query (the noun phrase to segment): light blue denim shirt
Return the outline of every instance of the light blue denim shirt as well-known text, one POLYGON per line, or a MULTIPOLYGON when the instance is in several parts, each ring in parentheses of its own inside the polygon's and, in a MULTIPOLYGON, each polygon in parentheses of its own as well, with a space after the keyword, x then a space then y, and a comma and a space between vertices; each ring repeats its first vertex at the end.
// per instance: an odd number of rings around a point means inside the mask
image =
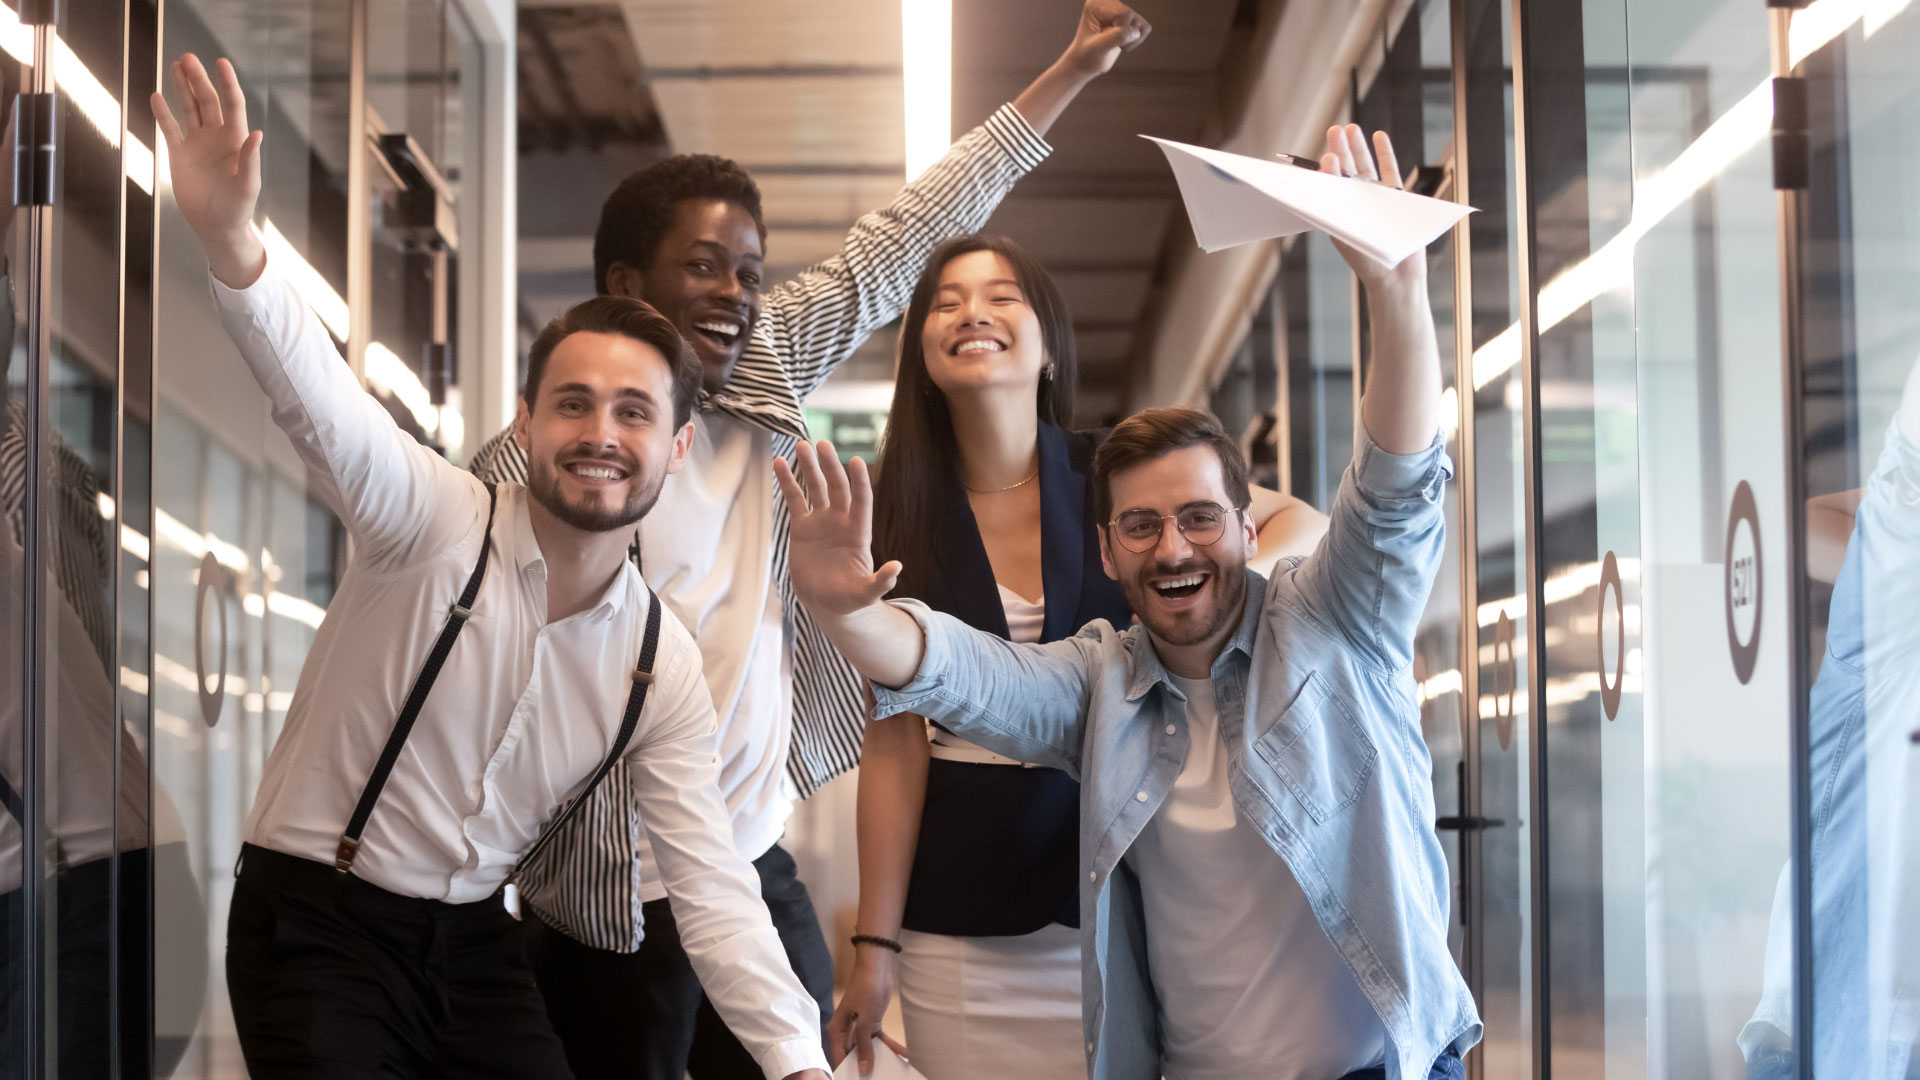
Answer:
MULTIPOLYGON (((1270 582, 1249 570, 1249 602, 1235 634, 1211 671, 1222 739, 1226 742, 1234 806, 1285 862, 1387 1030, 1389 1080, 1422 1080, 1447 1045, 1463 1051, 1478 1041, 1482 1024, 1447 947, 1449 875, 1435 832, 1430 757, 1421 734, 1411 671, 1414 632, 1444 548, 1443 489, 1452 469, 1439 439, 1422 453, 1402 456, 1384 452, 1360 434, 1357 454, 1335 498, 1328 535, 1313 556, 1282 566, 1270 582)), ((1086 1051, 1092 1080, 1157 1080, 1161 1047, 1139 881, 1123 857, 1171 790, 1189 752, 1185 705, 1141 627, 1121 632, 1099 620, 1073 638, 1044 645, 1015 645, 909 601, 895 601, 926 630, 925 657, 914 681, 897 692, 876 685, 876 716, 916 711, 1008 757, 1066 770, 1082 782, 1081 910, 1086 1051)), ((1222 888, 1235 886, 1236 868, 1223 865, 1217 877, 1222 888)))

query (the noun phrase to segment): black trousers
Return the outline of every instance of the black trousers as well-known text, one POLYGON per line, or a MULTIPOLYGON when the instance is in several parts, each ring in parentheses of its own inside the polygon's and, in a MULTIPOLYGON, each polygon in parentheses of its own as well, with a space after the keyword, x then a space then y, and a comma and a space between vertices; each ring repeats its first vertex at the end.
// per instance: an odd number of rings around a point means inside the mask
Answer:
POLYGON ((462 905, 398 896, 325 865, 247 845, 231 905, 226 968, 233 1013, 246 1064, 253 1080, 399 1080, 403 1078, 569 1078, 565 1055, 549 1022, 529 963, 527 927, 506 912, 499 897, 462 905))
MULTIPOLYGON (((628 955, 584 946, 563 934, 543 927, 535 959, 541 990, 575 1076, 582 1080, 680 1080, 689 1073, 696 1080, 762 1080, 761 1070, 708 1001, 683 950, 668 900, 643 905, 645 936, 640 950, 628 955)), ((762 895, 795 972, 819 1005, 822 1027, 832 1013, 832 960, 804 885, 799 881, 792 857, 777 845, 753 863, 761 878, 762 895)))

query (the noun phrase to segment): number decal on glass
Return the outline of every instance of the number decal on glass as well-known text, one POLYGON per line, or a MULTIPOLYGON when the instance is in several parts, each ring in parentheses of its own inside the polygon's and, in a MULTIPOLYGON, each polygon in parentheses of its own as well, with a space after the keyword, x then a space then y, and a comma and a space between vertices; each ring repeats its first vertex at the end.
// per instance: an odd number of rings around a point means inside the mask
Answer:
POLYGON ((1763 561, 1757 506, 1751 486, 1744 479, 1736 487, 1730 508, 1725 553, 1726 624, 1732 662, 1737 679, 1743 685, 1750 681, 1756 664, 1761 638, 1763 602, 1763 561))
POLYGON ((1620 572, 1617 557, 1613 551, 1608 551, 1603 561, 1596 636, 1597 669, 1600 676, 1601 696, 1605 716, 1610 721, 1616 717, 1620 702, 1624 672, 1624 605, 1620 572), (1609 589, 1612 594, 1616 617, 1616 654, 1611 684, 1609 684, 1604 645, 1605 614, 1609 589))
POLYGON ((207 552, 198 569, 195 608, 195 653, 198 695, 203 720, 210 729, 217 724, 224 704, 228 647, 228 621, 226 596, 231 580, 231 572, 219 563, 212 552, 207 552), (218 611, 219 640, 217 676, 210 687, 205 642, 205 625, 209 598, 218 611))

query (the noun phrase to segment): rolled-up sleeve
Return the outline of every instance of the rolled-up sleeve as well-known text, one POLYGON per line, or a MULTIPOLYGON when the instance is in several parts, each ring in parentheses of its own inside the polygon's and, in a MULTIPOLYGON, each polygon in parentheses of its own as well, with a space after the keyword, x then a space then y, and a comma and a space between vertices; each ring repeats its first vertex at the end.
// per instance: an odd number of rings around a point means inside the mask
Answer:
POLYGON ((896 691, 874 683, 876 717, 911 712, 926 716, 971 740, 1017 760, 1058 768, 1078 777, 1084 725, 1095 666, 1101 663, 1114 628, 1103 621, 1094 622, 1074 637, 1045 644, 1017 644, 979 630, 912 599, 892 602, 918 622, 926 639, 922 662, 914 679, 896 691))
POLYGON ((1315 552, 1302 563, 1295 574, 1293 593, 1313 617, 1335 630, 1378 667, 1396 671, 1411 663, 1416 628, 1444 552, 1445 530, 1443 507, 1445 487, 1453 472, 1441 435, 1424 451, 1405 455, 1391 453, 1374 444, 1362 426, 1356 434, 1356 454, 1345 473, 1330 510, 1328 532, 1315 552))

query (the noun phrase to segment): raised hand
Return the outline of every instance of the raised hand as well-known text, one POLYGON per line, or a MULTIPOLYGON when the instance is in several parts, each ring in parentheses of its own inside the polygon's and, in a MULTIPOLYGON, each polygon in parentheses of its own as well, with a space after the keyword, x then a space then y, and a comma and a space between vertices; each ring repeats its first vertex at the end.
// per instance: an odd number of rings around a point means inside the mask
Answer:
POLYGON ((896 560, 874 570, 871 549, 872 523, 871 488, 866 466, 858 457, 853 460, 850 470, 842 467, 831 444, 823 441, 816 447, 802 442, 797 449, 797 472, 783 459, 775 459, 774 469, 791 514, 790 572, 796 593, 816 615, 845 615, 878 603, 897 582, 902 565, 896 560))
POLYGON ((1074 70, 1087 75, 1103 74, 1111 69, 1122 52, 1131 51, 1144 41, 1153 29, 1149 23, 1120 0, 1086 0, 1072 41, 1061 61, 1074 70))
MULTIPOLYGON (((1360 179, 1404 190, 1404 179, 1389 137, 1385 131, 1375 131, 1371 151, 1359 124, 1330 127, 1327 133, 1327 152, 1321 157, 1321 171, 1360 179)), ((1424 251, 1414 253, 1396 267, 1387 267, 1335 238, 1334 244, 1361 282, 1371 290, 1396 281, 1425 281, 1426 256, 1424 251)))
POLYGON ((160 92, 151 95, 151 106, 169 155, 173 195, 180 214, 202 243, 214 275, 228 287, 243 288, 256 280, 265 264, 265 250, 250 224, 261 187, 260 148, 263 132, 249 130, 244 96, 232 65, 224 58, 217 61, 213 78, 197 57, 188 52, 169 67, 186 121, 183 129, 160 92))

